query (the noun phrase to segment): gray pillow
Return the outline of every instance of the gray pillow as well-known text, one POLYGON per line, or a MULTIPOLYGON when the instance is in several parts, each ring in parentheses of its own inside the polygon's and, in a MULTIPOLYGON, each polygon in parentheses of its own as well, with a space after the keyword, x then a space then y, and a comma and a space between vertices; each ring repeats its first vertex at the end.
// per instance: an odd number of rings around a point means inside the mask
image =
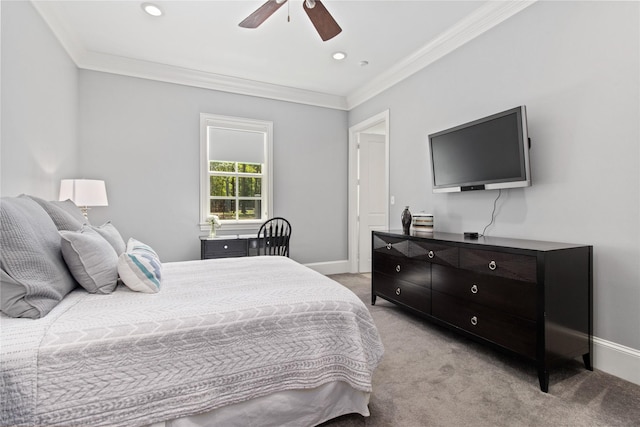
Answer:
POLYGON ((88 224, 89 222, 88 218, 84 216, 80 208, 72 201, 72 200, 68 199, 63 201, 51 201, 52 204, 62 209, 66 212, 70 214, 76 221, 84 224, 88 224))
POLYGON ((10 317, 23 317, 36 318, 43 317, 61 301, 77 284, 67 267, 62 257, 59 234, 51 218, 36 202, 27 197, 2 197, 0 201, 0 237, 2 244, 0 250, 0 267, 2 271, 0 278, 0 310, 10 317))
POLYGON ((25 294, 25 287, 11 277, 2 269, 0 272, 0 279, 2 312, 12 317, 37 318, 41 317, 39 310, 24 300, 25 294))
POLYGON ((39 204, 51 218, 58 230, 65 230, 76 231, 80 229, 84 223, 88 223, 88 221, 82 214, 75 204, 70 200, 62 202, 51 202, 34 196, 26 195, 22 195, 18 197, 30 198, 39 204), (73 204, 77 213, 72 213, 72 207, 69 203, 73 204))
POLYGON ((58 233, 62 236, 61 246, 63 257, 73 276, 82 287, 91 293, 109 294, 116 288, 118 276, 117 266, 118 256, 109 242, 89 226, 84 226, 79 232, 62 230, 58 233))
POLYGON ((100 226, 91 226, 91 228, 103 237, 113 248, 118 256, 122 254, 126 249, 126 244, 118 230, 109 221, 104 224, 100 226))

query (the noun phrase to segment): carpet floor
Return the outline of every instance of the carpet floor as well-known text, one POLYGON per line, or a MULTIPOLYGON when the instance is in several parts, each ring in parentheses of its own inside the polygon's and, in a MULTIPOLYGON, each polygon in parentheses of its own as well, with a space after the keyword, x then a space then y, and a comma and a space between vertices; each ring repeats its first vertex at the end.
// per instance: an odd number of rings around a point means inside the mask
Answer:
POLYGON ((549 393, 540 392, 536 368, 530 363, 475 342, 412 314, 379 297, 375 306, 371 306, 371 277, 365 274, 339 274, 330 277, 348 287, 366 303, 379 330, 385 349, 384 357, 374 374, 370 408, 371 416, 347 415, 324 423, 325 427, 382 426, 389 427, 454 426, 640 426, 640 386, 597 370, 587 371, 580 359, 550 371, 549 393))

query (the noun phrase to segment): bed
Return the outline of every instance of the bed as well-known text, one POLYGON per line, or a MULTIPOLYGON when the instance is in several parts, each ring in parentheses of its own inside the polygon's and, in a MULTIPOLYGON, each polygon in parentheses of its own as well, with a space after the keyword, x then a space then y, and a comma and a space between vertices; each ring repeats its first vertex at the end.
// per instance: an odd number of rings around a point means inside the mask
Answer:
MULTIPOLYGON (((121 283, 108 294, 91 293, 78 285, 60 299, 47 314, 35 319, 0 315, 1 336, 0 361, 2 385, 0 418, 1 425, 182 426, 240 425, 245 426, 311 426, 350 412, 367 416, 373 373, 384 352, 375 326, 365 304, 347 288, 286 257, 251 257, 162 263, 162 285, 157 293, 136 292, 121 283)), ((3 287, 10 272, 3 253, 3 287)), ((3 240, 9 230, 3 210, 3 240)))

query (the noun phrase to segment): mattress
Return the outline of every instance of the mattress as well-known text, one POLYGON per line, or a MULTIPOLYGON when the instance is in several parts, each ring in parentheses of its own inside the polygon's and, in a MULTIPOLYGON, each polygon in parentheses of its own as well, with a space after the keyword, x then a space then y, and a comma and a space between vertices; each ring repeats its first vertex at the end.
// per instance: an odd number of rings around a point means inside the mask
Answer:
POLYGON ((98 295, 75 289, 43 319, 15 319, 1 316, 1 424, 123 426, 142 425, 194 415, 283 391, 312 389, 331 382, 342 382, 356 390, 370 394, 372 374, 383 354, 383 348, 373 321, 366 307, 349 289, 285 257, 251 257, 216 260, 164 263, 162 290, 156 294, 140 294, 121 286, 111 295, 98 295))

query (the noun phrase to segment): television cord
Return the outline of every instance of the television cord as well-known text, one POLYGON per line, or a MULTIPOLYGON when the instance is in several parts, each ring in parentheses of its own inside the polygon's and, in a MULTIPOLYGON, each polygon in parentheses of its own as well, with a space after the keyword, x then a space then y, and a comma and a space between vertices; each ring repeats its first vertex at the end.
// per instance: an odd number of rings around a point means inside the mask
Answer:
POLYGON ((491 215, 491 219, 490 223, 485 226, 482 233, 478 236, 480 237, 484 237, 486 229, 494 223, 495 217, 496 208, 498 199, 500 198, 502 193, 502 189, 499 189, 499 193, 495 200, 494 201, 493 206, 493 210, 491 215))

